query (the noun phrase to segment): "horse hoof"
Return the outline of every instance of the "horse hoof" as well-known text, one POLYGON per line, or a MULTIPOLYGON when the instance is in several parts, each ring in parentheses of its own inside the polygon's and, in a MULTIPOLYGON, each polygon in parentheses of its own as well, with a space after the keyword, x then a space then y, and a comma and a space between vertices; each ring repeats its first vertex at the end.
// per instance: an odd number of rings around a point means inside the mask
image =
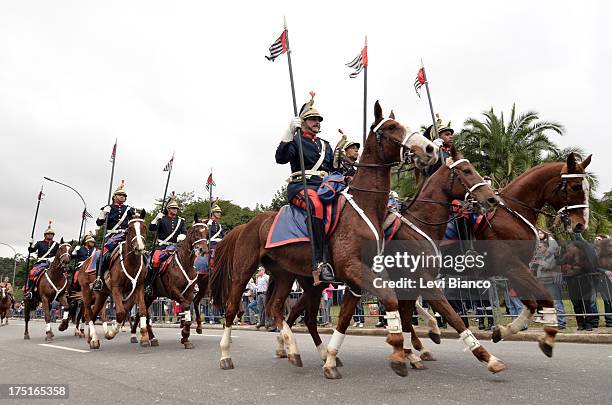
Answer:
POLYGON ((100 344, 99 340, 91 340, 90 344, 89 344, 91 349, 98 349, 100 348, 100 344))
POLYGON ((491 339, 493 343, 496 343, 502 340, 501 332, 501 328, 499 326, 495 326, 493 329, 491 339))
POLYGON ((187 349, 192 349, 194 348, 194 344, 193 346, 192 342, 188 341, 184 343, 184 348, 187 349))
POLYGON ((151 346, 151 342, 148 340, 141 340, 140 342, 140 346, 143 347, 149 347, 151 346))
POLYGON ((154 338, 150 340, 150 346, 154 347, 158 347, 159 346, 159 342, 157 338, 154 338))
POLYGON ((539 347, 542 352, 548 357, 551 358, 553 354, 553 346, 550 345, 543 341, 545 340, 541 339, 538 342, 539 347))
POLYGON ((277 349, 275 355, 278 358, 287 358, 287 352, 283 349, 277 349))
POLYGON ((426 368, 422 362, 423 361, 416 361, 414 362, 410 362, 411 367, 414 369, 419 370, 423 370, 426 368))
POLYGON ((409 374, 408 373, 406 362, 394 361, 390 361, 390 366, 392 369, 398 376, 405 377, 409 374))
POLYGON ((68 322, 66 322, 62 321, 58 328, 59 331, 61 332, 65 331, 68 327, 68 322))
POLYGON ((134 336, 133 335, 130 339, 130 343, 138 343, 138 339, 134 336))
POLYGON ((441 342, 441 338, 440 334, 434 333, 433 331, 429 331, 428 335, 429 335, 430 340, 434 342, 436 344, 440 344, 441 342))
POLYGON ((494 357, 495 356, 491 356, 491 358, 488 363, 487 365, 487 369, 494 374, 498 373, 505 370, 507 367, 504 362, 499 359, 494 357))
POLYGON ((53 338, 55 336, 53 332, 50 331, 49 334, 50 337, 53 338))
POLYGON ((196 329, 196 333, 201 334, 202 334, 203 330, 204 329, 200 326, 199 325, 196 329))
POLYGON ((51 336, 46 336, 45 338, 45 342, 51 342, 53 341, 53 337, 51 336))
POLYGON ((109 331, 105 332, 105 335, 104 335, 107 340, 111 340, 116 336, 113 334, 109 331))
POLYGON ((24 335, 24 340, 30 340, 30 338, 29 334, 25 334, 27 335, 24 335))
POLYGON ((288 361, 292 364, 297 367, 303 367, 303 365, 300 354, 288 354, 288 361))
POLYGON ((421 360, 426 361, 436 361, 436 360, 433 355, 428 351, 424 351, 426 352, 421 352, 420 356, 421 360))
POLYGON ((339 357, 336 357, 336 367, 342 367, 344 366, 343 363, 339 357))
POLYGON ((224 370, 227 370, 234 369, 234 367, 233 362, 231 358, 224 358, 220 360, 220 368, 224 370))
POLYGON ((342 377, 340 373, 337 369, 337 367, 323 367, 324 373, 325 378, 330 379, 341 379, 342 377))

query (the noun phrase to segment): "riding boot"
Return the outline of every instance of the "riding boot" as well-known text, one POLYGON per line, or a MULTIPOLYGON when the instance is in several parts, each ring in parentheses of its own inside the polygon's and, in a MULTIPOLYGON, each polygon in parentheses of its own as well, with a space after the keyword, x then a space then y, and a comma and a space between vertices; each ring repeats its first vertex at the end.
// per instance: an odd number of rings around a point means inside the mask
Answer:
POLYGON ((33 296, 31 291, 30 290, 30 280, 28 276, 26 279, 26 282, 24 288, 25 292, 24 293, 24 299, 28 299, 28 300, 32 299, 33 296))
POLYGON ((104 274, 106 270, 106 265, 108 264, 110 253, 100 255, 99 262, 97 268, 97 272, 96 279, 93 286, 93 291, 101 291, 103 287, 103 281, 104 274))
POLYGON ((333 269, 330 264, 325 261, 325 252, 326 248, 325 237, 325 228, 323 220, 318 218, 312 217, 312 229, 315 251, 315 271, 313 271, 313 276, 314 280, 313 285, 318 285, 321 281, 330 282, 334 281, 333 269))

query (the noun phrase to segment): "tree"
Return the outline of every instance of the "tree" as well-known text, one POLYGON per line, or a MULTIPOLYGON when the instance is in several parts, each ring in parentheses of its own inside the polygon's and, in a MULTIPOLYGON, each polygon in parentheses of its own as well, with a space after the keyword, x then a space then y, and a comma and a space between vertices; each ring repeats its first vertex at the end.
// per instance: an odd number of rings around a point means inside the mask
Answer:
POLYGON ((529 111, 523 114, 517 115, 514 103, 508 122, 504 122, 504 114, 497 116, 492 108, 488 111, 483 112, 485 119, 481 121, 475 118, 468 118, 464 123, 464 127, 454 141, 458 148, 476 167, 484 175, 490 175, 496 184, 504 185, 528 169, 542 162, 547 156, 558 152, 558 147, 548 138, 548 133, 564 134, 564 127, 555 121, 540 121, 537 112, 529 111))
POLYGON ((273 197, 271 202, 269 205, 257 204, 255 211, 279 211, 283 206, 288 204, 287 191, 287 186, 283 185, 279 190, 277 190, 273 197))

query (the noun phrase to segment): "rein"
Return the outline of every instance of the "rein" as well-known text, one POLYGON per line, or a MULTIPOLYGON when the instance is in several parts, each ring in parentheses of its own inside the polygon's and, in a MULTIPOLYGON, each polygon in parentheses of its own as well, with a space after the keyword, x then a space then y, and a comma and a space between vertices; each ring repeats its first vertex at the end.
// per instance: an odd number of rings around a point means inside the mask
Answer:
MULTIPOLYGON (((59 260, 58 266, 60 270, 64 270, 65 266, 61 261, 61 258, 65 255, 70 256, 70 252, 65 252, 60 255, 56 257, 54 261, 45 272, 45 277, 55 292, 55 296, 51 302, 55 301, 62 292, 66 287, 68 283, 68 279, 64 276, 64 284, 59 290, 51 279, 49 275, 49 271, 55 269, 51 267, 56 260, 59 260)), ((70 246, 70 243, 63 243, 58 247, 58 251, 64 246, 70 246)))

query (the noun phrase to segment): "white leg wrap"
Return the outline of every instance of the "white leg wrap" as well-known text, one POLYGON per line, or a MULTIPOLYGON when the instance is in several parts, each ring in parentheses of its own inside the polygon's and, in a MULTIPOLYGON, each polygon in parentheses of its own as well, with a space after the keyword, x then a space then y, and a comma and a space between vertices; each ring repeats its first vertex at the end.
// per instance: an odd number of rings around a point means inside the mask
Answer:
POLYGON ((327 350, 324 344, 322 343, 317 346, 316 347, 322 361, 325 362, 327 358, 327 350))
POLYGON ((460 333, 460 340, 462 340, 465 345, 466 345, 467 349, 464 349, 464 351, 468 349, 472 351, 480 347, 481 345, 477 339, 469 329, 466 329, 466 330, 460 333))
POLYGON ((231 327, 224 327, 222 338, 220 342, 221 354, 221 359, 230 358, 230 350, 229 352, 230 347, 231 331, 231 327))
POLYGON ((65 310, 63 313, 63 318, 61 319, 66 320, 67 320, 69 315, 69 312, 65 310))
POLYGON ((328 345, 327 348, 328 351, 332 351, 338 352, 343 342, 346 335, 341 333, 336 330, 335 329, 328 345))
POLYGON ((388 311, 384 317, 387 321, 388 325, 388 332, 391 333, 402 333, 401 320, 399 312, 400 311, 388 311))
POLYGON ((95 329, 95 325, 93 321, 90 321, 88 325, 89 325, 89 334, 92 340, 98 340, 98 337, 95 329))
POLYGON ((51 330, 51 325, 50 323, 46 323, 46 332, 50 332, 51 330))
POLYGON ((192 322, 191 313, 189 309, 184 312, 184 321, 187 322, 192 322))
POLYGON ((550 308, 544 307, 542 310, 542 323, 546 325, 553 326, 557 326, 558 324, 556 312, 556 308, 550 308))
POLYGON ((108 332, 108 324, 106 321, 102 323, 103 330, 105 334, 108 332))
POLYGON ((140 317, 139 325, 141 329, 147 328, 146 327, 147 323, 146 322, 146 317, 140 317))
POLYGON ((519 332, 526 324, 528 320, 533 314, 524 306, 523 309, 517 318, 513 322, 508 325, 508 328, 502 328, 501 331, 502 337, 505 337, 511 334, 515 334, 519 332))
POLYGON ((432 315, 426 310, 417 302, 415 306, 416 309, 419 316, 425 321, 431 332, 432 332, 439 335, 441 334, 436 318, 432 315))
POLYGON ((406 349, 412 349, 411 341, 411 337, 410 333, 404 332, 403 333, 404 339, 403 348, 406 349))
POLYGON ((281 335, 286 345, 288 354, 298 354, 299 352, 294 335, 287 323, 283 321, 282 329, 281 331, 281 335))

